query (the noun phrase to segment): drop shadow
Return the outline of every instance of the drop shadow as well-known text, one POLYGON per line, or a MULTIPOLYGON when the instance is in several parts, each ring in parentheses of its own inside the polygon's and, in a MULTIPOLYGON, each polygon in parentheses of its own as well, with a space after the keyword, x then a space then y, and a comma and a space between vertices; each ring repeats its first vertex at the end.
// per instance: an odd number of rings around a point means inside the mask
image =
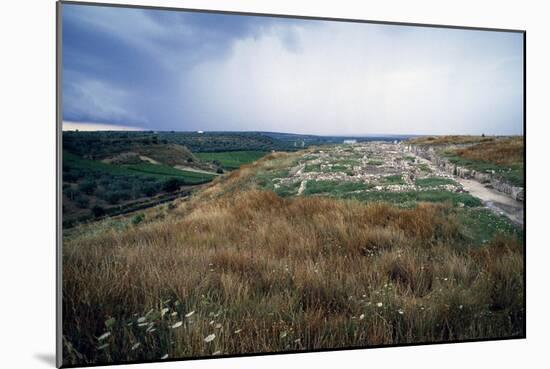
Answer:
POLYGON ((47 353, 36 353, 35 355, 34 353, 34 358, 40 361, 53 367, 56 367, 56 359, 55 354, 47 353))

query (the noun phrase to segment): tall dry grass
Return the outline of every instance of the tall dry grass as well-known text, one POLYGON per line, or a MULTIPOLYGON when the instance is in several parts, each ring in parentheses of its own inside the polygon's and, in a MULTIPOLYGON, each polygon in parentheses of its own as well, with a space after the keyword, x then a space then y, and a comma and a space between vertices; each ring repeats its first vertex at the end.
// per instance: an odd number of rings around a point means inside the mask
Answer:
POLYGON ((511 138, 481 143, 455 151, 457 155, 466 159, 491 163, 499 165, 521 165, 524 161, 524 141, 523 137, 514 137, 511 138))
MULTIPOLYGON (((518 240, 498 237, 482 248, 468 246, 462 238, 460 226, 446 206, 422 204, 413 209, 400 209, 382 204, 368 204, 324 198, 283 199, 272 193, 253 190, 225 194, 216 183, 204 196, 212 196, 209 201, 184 203, 159 220, 119 229, 111 227, 99 231, 74 234, 65 240, 63 252, 63 311, 64 359, 66 364, 77 364, 227 354, 253 353, 296 350, 518 336, 524 335, 523 274, 523 252, 518 240)), ((233 178, 228 184, 243 183, 247 169, 233 178)))
POLYGON ((492 142, 496 140, 496 137, 492 137, 469 135, 443 135, 441 136, 423 136, 410 139, 407 142, 411 144, 418 145, 454 145, 471 144, 475 144, 485 142, 492 142))

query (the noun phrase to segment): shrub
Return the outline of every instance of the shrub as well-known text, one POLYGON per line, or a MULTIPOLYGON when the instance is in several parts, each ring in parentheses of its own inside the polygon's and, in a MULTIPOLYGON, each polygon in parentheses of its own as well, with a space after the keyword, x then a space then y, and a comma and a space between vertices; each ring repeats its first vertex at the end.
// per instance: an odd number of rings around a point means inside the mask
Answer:
POLYGON ((140 192, 149 197, 153 196, 157 191, 157 187, 154 186, 150 184, 143 184, 140 188, 140 192))
POLYGON ((128 200, 132 197, 131 196, 129 192, 121 191, 108 191, 104 193, 103 197, 109 204, 113 204, 113 205, 118 203, 121 201, 128 200))
POLYGON ((65 187, 65 185, 63 189, 63 194, 68 198, 71 200, 75 200, 76 196, 78 196, 78 191, 69 186, 65 187))
POLYGON ((87 208, 89 205, 89 200, 86 196, 79 194, 75 197, 75 199, 76 205, 80 208, 87 208))
POLYGON ((134 216, 133 216, 131 220, 131 223, 134 225, 136 225, 140 223, 144 220, 145 216, 142 214, 138 214, 134 216))
POLYGON ((97 186, 96 182, 92 180, 88 180, 88 179, 78 184, 78 190, 86 194, 91 195, 94 193, 97 186))
POLYGON ((167 179, 169 180, 164 181, 162 185, 162 189, 167 192, 173 192, 179 189, 184 183, 184 181, 180 179, 174 178, 167 179))
POLYGON ((91 208, 91 211, 94 217, 100 217, 105 215, 106 213, 104 208, 96 205, 91 208))

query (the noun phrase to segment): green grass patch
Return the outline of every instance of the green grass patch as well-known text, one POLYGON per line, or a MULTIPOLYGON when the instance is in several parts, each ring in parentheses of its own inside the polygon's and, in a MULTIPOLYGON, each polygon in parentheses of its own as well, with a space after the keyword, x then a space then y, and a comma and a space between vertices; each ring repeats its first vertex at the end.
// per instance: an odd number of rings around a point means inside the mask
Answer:
POLYGON ((441 153, 444 157, 448 158, 450 162, 456 165, 484 173, 490 173, 494 171, 497 176, 510 183, 516 186, 524 186, 524 168, 523 164, 512 165, 508 166, 500 165, 481 161, 466 159, 458 156, 452 152, 445 151, 441 153))
POLYGON ((349 166, 354 166, 359 165, 359 164, 361 157, 362 156, 347 156, 344 158, 342 158, 334 162, 334 164, 344 165, 349 166))
POLYGON ((211 180, 214 177, 211 175, 179 170, 168 166, 155 164, 145 163, 124 165, 108 164, 94 160, 85 159, 65 151, 63 154, 63 165, 65 169, 75 169, 80 171, 89 172, 100 174, 107 174, 115 176, 128 177, 146 177, 159 179, 176 178, 182 179, 188 183, 203 183, 211 180))
POLYGON ((326 181, 307 181, 306 187, 304 191, 304 195, 311 195, 324 193, 339 197, 343 196, 350 192, 366 190, 370 188, 369 184, 358 182, 348 182, 326 181))
POLYGON ((321 172, 321 164, 319 163, 315 164, 306 164, 303 171, 306 172, 321 172))
POLYGON ((388 175, 390 176, 386 176, 381 179, 380 184, 385 185, 398 185, 405 184, 405 182, 402 177, 401 175, 388 175))
POLYGON ((201 183, 209 181, 215 176, 213 175, 183 170, 181 170, 167 166, 160 165, 156 164, 144 163, 137 164, 123 165, 128 169, 133 172, 150 176, 153 175, 169 177, 183 178, 186 182, 191 183, 201 183))
POLYGON ((256 173, 255 181, 259 187, 270 190, 275 191, 273 180, 277 178, 283 178, 288 177, 289 173, 289 169, 274 169, 272 170, 261 170, 256 173))
POLYGON ((482 205, 480 200, 466 193, 458 193, 447 191, 440 191, 434 190, 432 191, 420 191, 398 192, 373 191, 367 192, 354 193, 344 196, 344 198, 354 199, 366 202, 386 202, 403 207, 411 207, 420 202, 449 202, 454 206, 458 206, 463 203, 465 207, 477 207, 482 205))
POLYGON ((501 233, 515 236, 519 238, 523 238, 523 230, 516 226, 504 216, 500 216, 484 208, 479 208, 471 209, 465 208, 458 212, 458 217, 462 227, 462 233, 471 244, 480 245, 487 242, 493 238, 496 234, 501 233))
POLYGON ((238 169, 241 165, 250 163, 255 161, 267 154, 267 152, 261 151, 229 151, 225 152, 202 152, 193 154, 202 160, 211 162, 216 161, 220 163, 222 167, 229 170, 238 169))
POLYGON ((337 164, 336 164, 329 168, 328 168, 327 172, 345 172, 350 169, 349 168, 348 166, 337 164))
POLYGON ((432 173, 432 171, 428 165, 424 163, 420 164, 419 163, 418 168, 423 172, 428 173, 432 173))
POLYGON ((276 188, 274 188, 274 192, 278 194, 279 196, 284 197, 288 197, 296 195, 301 183, 302 182, 298 181, 297 182, 285 184, 281 184, 276 188))
POLYGON ((415 182, 416 185, 422 187, 431 187, 443 185, 455 185, 457 184, 454 180, 446 178, 440 177, 427 177, 429 178, 425 178, 417 179, 415 182))

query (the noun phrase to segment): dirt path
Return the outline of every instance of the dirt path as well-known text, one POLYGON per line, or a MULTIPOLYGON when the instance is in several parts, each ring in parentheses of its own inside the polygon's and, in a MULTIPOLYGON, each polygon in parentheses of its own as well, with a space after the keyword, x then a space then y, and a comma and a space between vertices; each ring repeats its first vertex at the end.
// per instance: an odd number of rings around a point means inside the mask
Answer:
POLYGON ((198 169, 181 165, 177 165, 173 167, 175 168, 184 171, 186 171, 204 174, 215 175, 220 175, 217 173, 208 171, 200 169, 198 169))
POLYGON ((299 188, 298 191, 297 195, 299 196, 300 195, 304 192, 305 189, 307 184, 307 180, 303 180, 301 183, 299 188))
POLYGON ((162 164, 157 161, 149 157, 143 155, 139 155, 139 158, 144 161, 146 161, 152 164, 162 164))
MULTIPOLYGON (((479 199, 483 202, 484 206, 496 213, 507 217, 516 224, 523 226, 524 210, 524 204, 511 198, 511 197, 496 190, 485 187, 482 183, 474 180, 461 178, 454 175, 454 179, 462 185, 465 191, 469 192, 473 196, 479 199)), ((439 168, 435 166, 432 162, 416 155, 415 156, 419 162, 427 164, 434 172, 440 172, 439 168)))
POLYGON ((523 225, 523 215, 524 210, 523 203, 515 200, 508 196, 496 190, 487 188, 482 184, 474 180, 460 178, 456 178, 456 181, 462 184, 463 188, 473 196, 479 198, 483 202, 485 206, 497 213, 507 216, 511 220, 518 224, 523 225))

